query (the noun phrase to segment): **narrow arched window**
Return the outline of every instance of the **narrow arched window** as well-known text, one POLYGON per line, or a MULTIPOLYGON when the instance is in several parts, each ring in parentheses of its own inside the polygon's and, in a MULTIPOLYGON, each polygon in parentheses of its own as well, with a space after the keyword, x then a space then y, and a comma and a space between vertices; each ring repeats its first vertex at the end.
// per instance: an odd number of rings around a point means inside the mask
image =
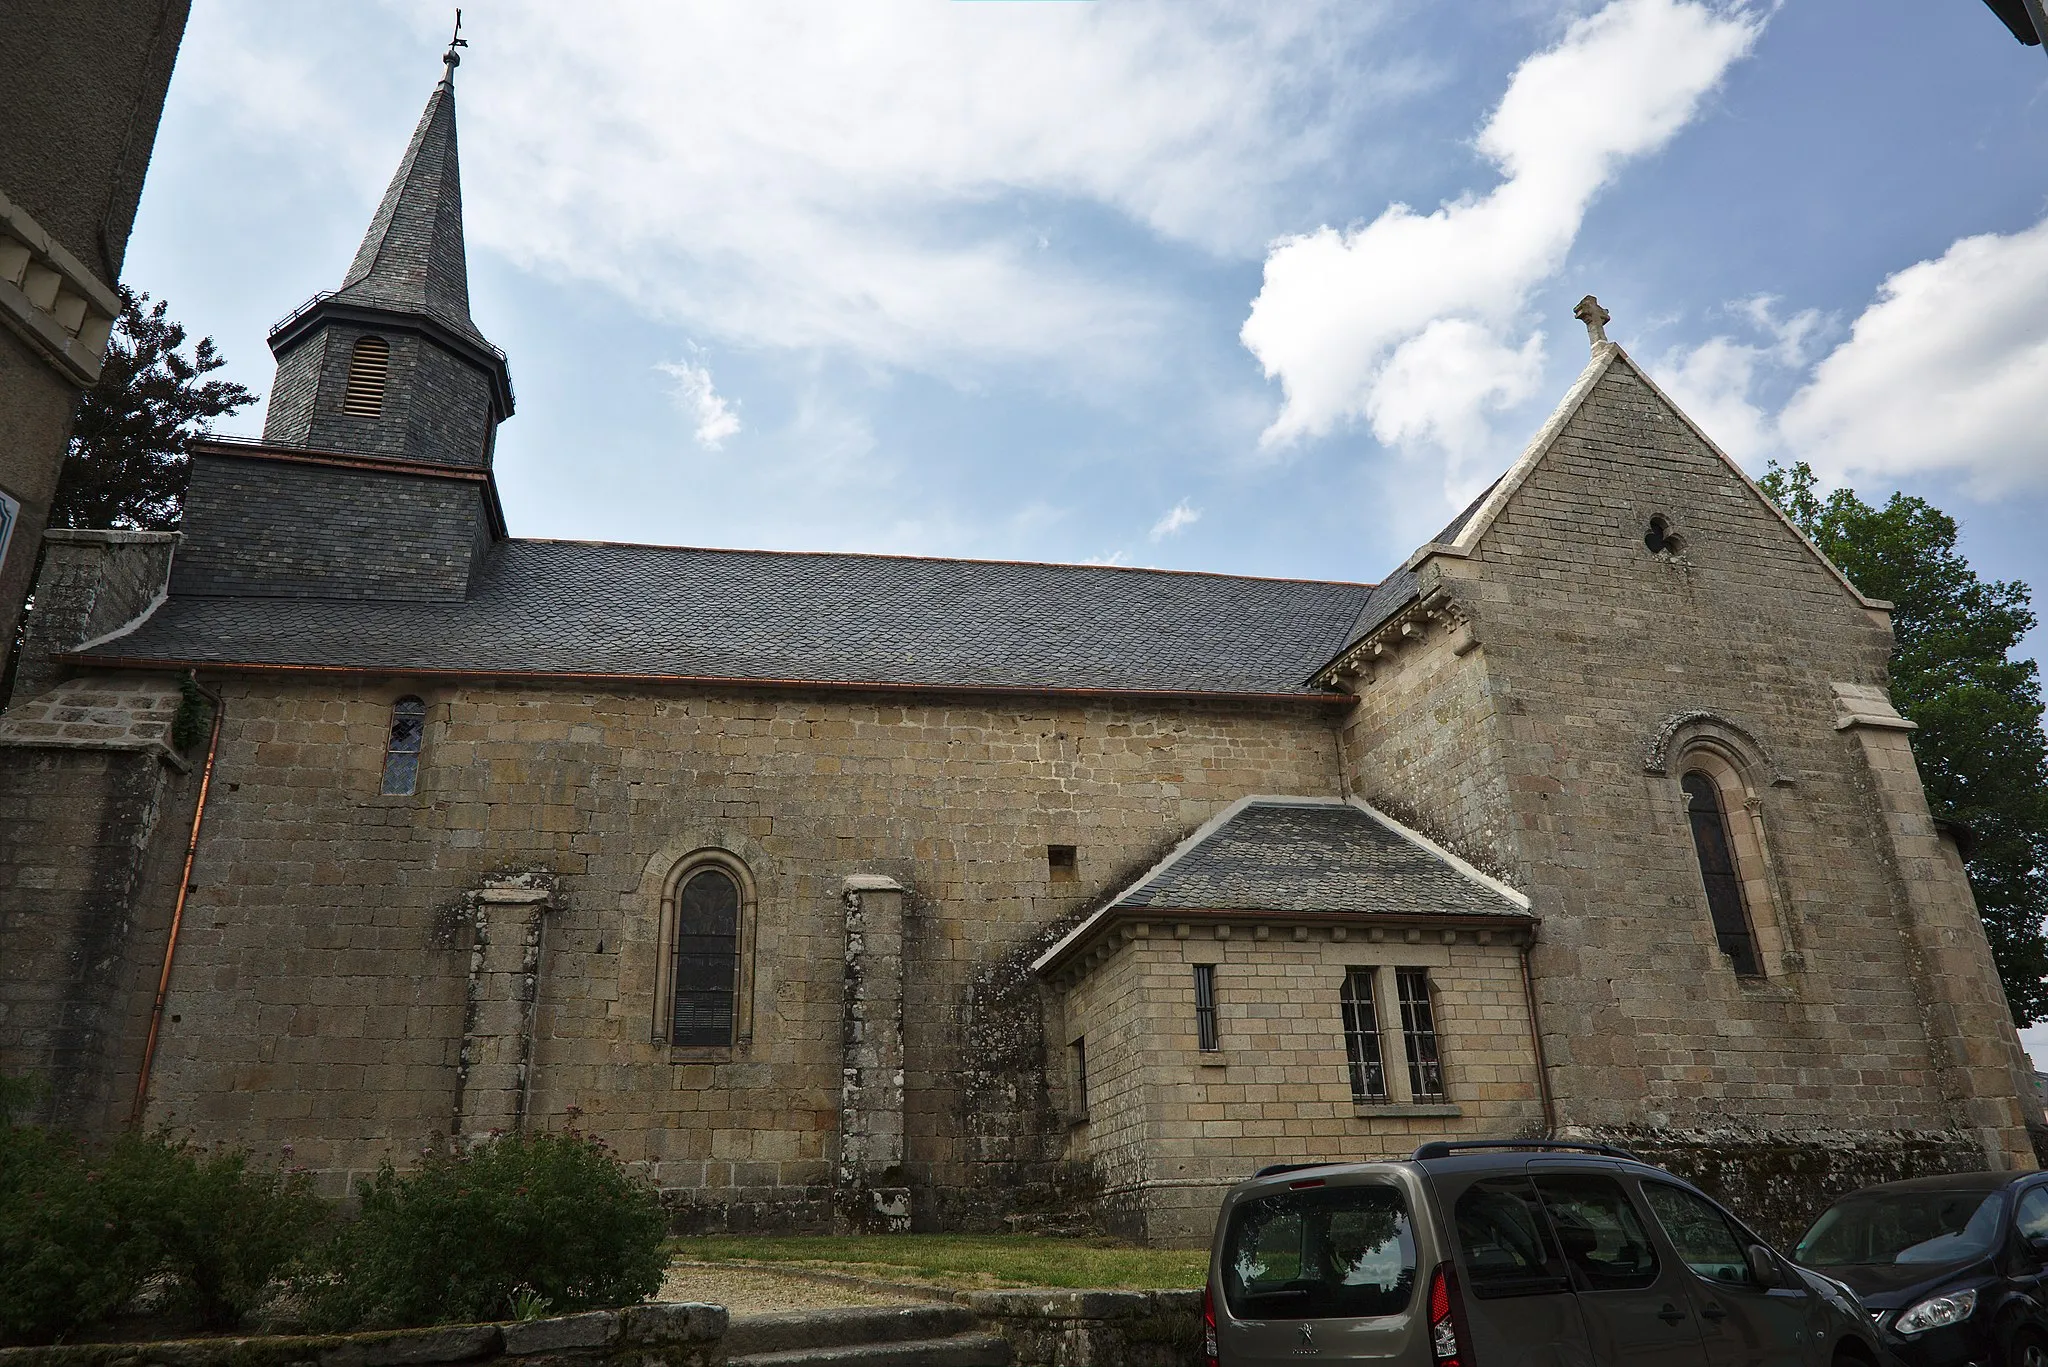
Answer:
POLYGON ((422 749, 426 708, 420 697, 408 696, 393 703, 381 791, 385 795, 412 795, 416 789, 422 749))
POLYGON ((389 374, 390 346, 383 338, 365 336, 355 342, 350 358, 342 407, 343 413, 356 416, 376 417, 381 414, 389 374))
POLYGON ((1680 782, 1687 801, 1687 813, 1719 948, 1729 957, 1738 975, 1759 976, 1761 971, 1733 851, 1727 817, 1718 786, 1709 774, 1697 769, 1687 772, 1680 782))
POLYGON ((706 867, 689 876, 677 893, 671 970, 673 987, 669 1041, 675 1047, 723 1047, 735 1043, 736 1001, 739 977, 741 891, 735 879, 722 868, 706 867))

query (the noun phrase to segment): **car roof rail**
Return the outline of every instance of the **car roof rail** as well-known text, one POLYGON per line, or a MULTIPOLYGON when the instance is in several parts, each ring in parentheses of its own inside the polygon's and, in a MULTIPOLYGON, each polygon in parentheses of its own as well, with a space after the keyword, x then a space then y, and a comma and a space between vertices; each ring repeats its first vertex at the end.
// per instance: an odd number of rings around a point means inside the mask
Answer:
POLYGON ((1640 1156, 1626 1149, 1601 1143, 1544 1139, 1497 1139, 1470 1141, 1433 1141, 1419 1146, 1411 1156, 1411 1161, 1423 1161, 1446 1157, 1455 1152, 1488 1149, 1532 1150, 1557 1150, 1584 1152, 1642 1162, 1640 1156))
POLYGON ((1269 1164, 1256 1171, 1253 1175, 1254 1180, 1283 1173, 1333 1165, 1332 1161, 1326 1160, 1318 1162, 1292 1162, 1269 1164))

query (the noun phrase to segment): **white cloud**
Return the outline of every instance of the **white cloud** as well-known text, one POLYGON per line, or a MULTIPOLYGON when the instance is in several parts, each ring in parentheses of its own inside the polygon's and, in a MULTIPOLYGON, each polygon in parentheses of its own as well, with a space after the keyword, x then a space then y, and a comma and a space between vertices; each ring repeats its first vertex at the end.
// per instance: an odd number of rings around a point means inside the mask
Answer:
POLYGON ((1190 506, 1186 499, 1182 499, 1155 523, 1148 534, 1150 540, 1156 543, 1181 531, 1200 520, 1201 511, 1190 506))
POLYGON ((1731 456, 1753 466, 1778 449, 1776 418, 1762 407, 1753 393, 1761 380, 1774 372, 1795 371, 1810 362, 1814 337, 1824 322, 1818 310, 1808 309, 1781 320, 1775 298, 1761 295, 1730 305, 1730 310, 1764 340, 1750 343, 1720 334, 1695 347, 1672 349, 1650 367, 1653 375, 1676 403, 1731 456))
POLYGON ((1462 197, 1424 216, 1397 202, 1369 224, 1342 231, 1329 227, 1278 242, 1267 257, 1264 284, 1240 333, 1244 343, 1283 386, 1284 404, 1262 439, 1268 446, 1328 433, 1343 422, 1364 418, 1380 441, 1412 450, 1435 449, 1447 459, 1447 484, 1491 446, 1491 416, 1533 394, 1544 356, 1544 338, 1525 318, 1529 295, 1562 266, 1592 200, 1629 160, 1657 151, 1694 117, 1705 97, 1754 43, 1764 19, 1747 6, 1680 0, 1618 0, 1571 25, 1556 45, 1523 61, 1477 138, 1477 148, 1503 175, 1490 193, 1462 197))
POLYGON ((1988 234, 1958 239, 1938 258, 1919 262, 1885 279, 1875 300, 1852 325, 1849 337, 1816 367, 1810 380, 1787 404, 1778 422, 1786 450, 1807 461, 1831 484, 1936 471, 1959 472, 1974 495, 1989 498, 2024 487, 2048 488, 2048 419, 2043 419, 2048 375, 2048 219, 2010 235, 1988 234))
POLYGON ((1152 364, 1156 341, 1183 305, 1120 268, 1055 246, 1061 208, 1104 209, 1146 233, 1210 252, 1254 252, 1285 218, 1278 201, 1314 183, 1350 146, 1359 110, 1415 84, 1361 46, 1399 0, 1304 0, 1282 7, 1247 7, 1224 0, 1146 0, 1114 5, 934 5, 922 0, 822 6, 798 0, 650 5, 521 3, 496 6, 463 75, 465 184, 471 238, 534 270, 610 287, 648 311, 728 342, 839 350, 867 361, 971 379, 989 364, 1040 363, 1085 376, 1152 364))
POLYGON ((741 431, 741 423, 728 400, 717 393, 709 367, 691 362, 660 362, 654 367, 670 378, 672 398, 694 423, 694 437, 701 446, 716 451, 727 438, 741 431))

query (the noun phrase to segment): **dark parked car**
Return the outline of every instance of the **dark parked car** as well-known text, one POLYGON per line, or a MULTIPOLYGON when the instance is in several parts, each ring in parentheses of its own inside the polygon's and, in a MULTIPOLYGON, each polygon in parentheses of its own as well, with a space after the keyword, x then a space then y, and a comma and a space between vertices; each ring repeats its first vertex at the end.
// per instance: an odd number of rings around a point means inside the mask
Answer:
POLYGON ((1849 1285, 1864 1302, 1890 1347, 1913 1367, 2048 1367, 2048 1173, 1977 1173, 1919 1179, 1867 1188, 1840 1199, 1819 1217, 1794 1249, 1796 1261, 1849 1285))
POLYGON ((1874 1367, 1893 1363, 1862 1307, 1834 1281, 1792 1266, 1698 1189, 1615 1148, 1535 1141, 1423 1145, 1408 1161, 1273 1167, 1231 1189, 1219 1213, 1205 1302, 1205 1359, 1214 1367, 1304 1367, 1369 1362, 1381 1367, 1874 1367))

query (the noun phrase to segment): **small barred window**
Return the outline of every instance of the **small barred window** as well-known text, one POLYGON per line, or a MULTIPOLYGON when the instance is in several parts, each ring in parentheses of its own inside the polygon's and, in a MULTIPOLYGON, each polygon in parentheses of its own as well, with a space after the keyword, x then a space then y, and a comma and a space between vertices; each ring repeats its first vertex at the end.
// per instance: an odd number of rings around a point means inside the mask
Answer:
POLYGON ((1341 994, 1342 1013, 1353 1101, 1360 1104, 1385 1102, 1390 1100, 1375 993, 1376 970, 1370 967, 1354 967, 1347 970, 1341 994))
POLYGON ((1198 1047, 1202 1052, 1216 1052, 1220 1049, 1215 986, 1216 964, 1195 964, 1193 968, 1195 992, 1198 1047))
POLYGON ((355 342, 349 363, 342 409, 345 414, 375 418, 381 414, 387 385, 390 357, 390 343, 379 337, 362 337, 355 342))
POLYGON ((1448 1100, 1439 1051, 1432 996, 1427 969, 1419 967, 1401 967, 1396 970, 1397 988, 1412 1100, 1419 1103, 1442 1102, 1448 1100))
POLYGON ((421 698, 408 695, 393 704, 381 790, 384 795, 413 795, 416 790, 423 740, 426 709, 421 698))

